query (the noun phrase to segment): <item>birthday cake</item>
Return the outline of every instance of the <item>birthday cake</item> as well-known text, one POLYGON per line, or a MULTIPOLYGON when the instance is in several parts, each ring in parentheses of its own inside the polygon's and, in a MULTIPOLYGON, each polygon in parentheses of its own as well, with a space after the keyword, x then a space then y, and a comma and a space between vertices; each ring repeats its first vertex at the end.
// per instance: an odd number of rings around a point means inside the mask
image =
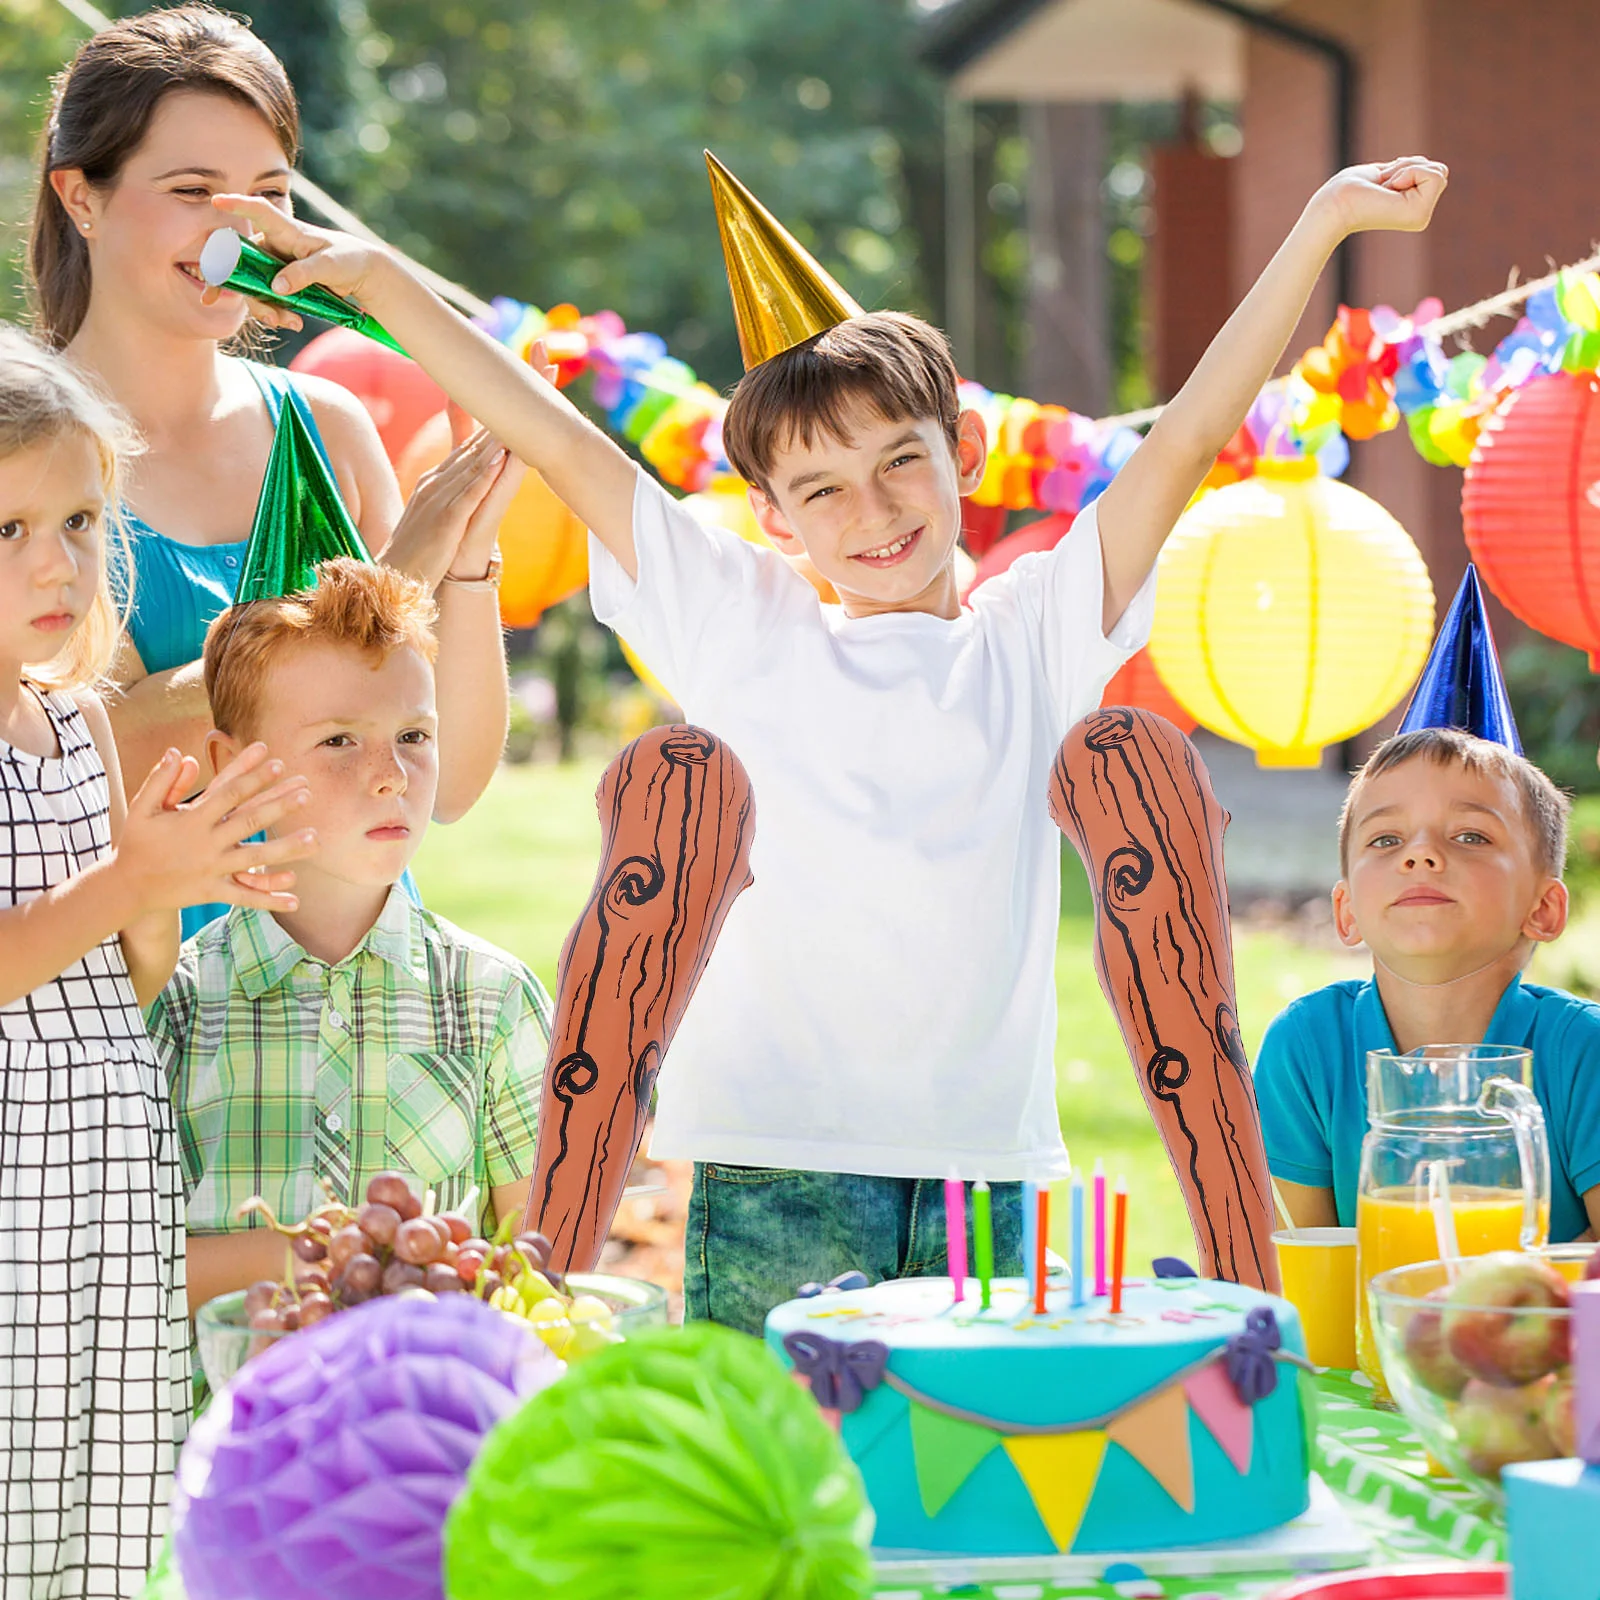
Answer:
POLYGON ((1035 1315, 1019 1280, 996 1280, 990 1309, 979 1312, 974 1288, 957 1304, 949 1279, 907 1279, 786 1302, 766 1319, 766 1341, 837 1417, 843 1442, 860 1469, 877 1518, 874 1545, 881 1551, 1019 1555, 1152 1549, 1240 1538, 1288 1521, 1307 1508, 1311 1398, 1296 1310, 1284 1300, 1232 1283, 1182 1278, 1129 1283, 1116 1316, 1103 1296, 1073 1310, 1067 1289, 1050 1290, 1044 1315, 1035 1315))

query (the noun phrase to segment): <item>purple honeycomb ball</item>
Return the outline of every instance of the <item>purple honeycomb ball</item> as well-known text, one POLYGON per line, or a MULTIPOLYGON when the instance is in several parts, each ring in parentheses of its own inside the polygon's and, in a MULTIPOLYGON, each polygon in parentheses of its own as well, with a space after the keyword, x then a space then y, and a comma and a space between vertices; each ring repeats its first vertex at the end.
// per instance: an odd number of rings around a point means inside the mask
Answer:
POLYGON ((382 1596, 384 1600, 442 1600, 441 1536, 444 1519, 488 1430, 557 1377, 561 1366, 528 1326, 465 1295, 439 1300, 385 1298, 348 1310, 274 1344, 245 1365, 196 1424, 182 1450, 173 1501, 174 1553, 189 1600, 346 1600, 352 1596, 382 1596))

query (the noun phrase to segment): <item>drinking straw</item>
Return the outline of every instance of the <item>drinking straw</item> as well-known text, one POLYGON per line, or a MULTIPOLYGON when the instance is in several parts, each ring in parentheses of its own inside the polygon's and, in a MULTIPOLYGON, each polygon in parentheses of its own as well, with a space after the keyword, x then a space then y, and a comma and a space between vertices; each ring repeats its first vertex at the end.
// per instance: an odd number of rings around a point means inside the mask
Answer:
POLYGON ((989 1186, 980 1177, 972 1187, 973 1238, 976 1276, 978 1280, 980 1297, 980 1310, 989 1310, 991 1303, 993 1268, 993 1240, 991 1207, 989 1186))
POLYGON ((1114 1236, 1113 1249, 1113 1274, 1111 1288, 1111 1313, 1116 1314, 1121 1313, 1124 1270, 1127 1202, 1127 1189, 1125 1177, 1118 1177, 1115 1194, 1114 1236))
POLYGON ((1043 1315, 1046 1309, 1047 1268, 1046 1259, 1050 1194, 1049 1185, 1039 1185, 1036 1192, 1037 1217, 1034 1235, 1035 1249, 1034 1274, 1034 1310, 1036 1315, 1043 1315))
POLYGON ((1072 1303, 1073 1308, 1084 1306, 1086 1299, 1086 1285, 1084 1279, 1085 1252, 1084 1247, 1084 1184, 1081 1172, 1074 1169, 1071 1182, 1070 1203, 1072 1303))
POLYGON ((1106 1190, 1103 1162, 1097 1159, 1093 1171, 1095 1291, 1096 1296, 1105 1296, 1108 1291, 1106 1252, 1106 1190))
POLYGON ((967 1251, 965 1189, 959 1177, 953 1172, 945 1181, 944 1189, 947 1235, 947 1261, 956 1303, 962 1302, 965 1296, 965 1281, 967 1274, 967 1251))
POLYGON ((1269 1175, 1269 1180, 1280 1229, 1293 1237, 1298 1237, 1298 1233, 1277 1180, 1269 1175))
POLYGON ((1429 1161, 1429 1208, 1432 1213, 1440 1258, 1445 1262, 1448 1279, 1453 1282, 1456 1276, 1460 1253, 1454 1220, 1446 1160, 1429 1161))

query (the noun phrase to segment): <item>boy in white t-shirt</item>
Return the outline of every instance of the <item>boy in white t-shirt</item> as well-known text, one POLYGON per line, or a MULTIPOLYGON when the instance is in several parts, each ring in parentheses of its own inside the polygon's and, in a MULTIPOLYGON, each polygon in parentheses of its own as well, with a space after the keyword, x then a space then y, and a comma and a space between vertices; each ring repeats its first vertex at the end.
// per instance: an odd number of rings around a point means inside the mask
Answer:
POLYGON ((1020 1265, 1017 1182, 1065 1172, 1053 1073, 1059 839, 1045 808, 1051 762, 1062 739, 1149 630, 1154 561, 1174 522, 1274 368, 1332 249, 1361 228, 1424 228, 1447 178, 1442 166, 1414 158, 1341 172, 1318 191, 1261 277, 1123 471, 1052 552, 1024 557, 961 607, 953 564, 962 497, 979 485, 987 453, 982 419, 958 408, 955 369, 942 334, 911 317, 863 313, 727 173, 712 167, 748 372, 732 398, 723 437, 774 552, 697 522, 537 374, 460 320, 379 248, 290 221, 262 200, 218 199, 258 224, 269 247, 298 257, 277 280, 288 291, 316 281, 359 299, 461 405, 543 474, 592 531, 592 605, 660 675, 690 718, 724 739, 748 769, 758 810, 751 885, 733 907, 661 1077, 653 1155, 696 1162, 684 1284, 688 1313, 759 1331, 766 1310, 809 1281, 859 1267, 876 1278, 945 1271, 941 1181, 951 1170, 996 1182, 998 1265, 1020 1265), (827 607, 783 555, 805 556, 842 601, 827 607))

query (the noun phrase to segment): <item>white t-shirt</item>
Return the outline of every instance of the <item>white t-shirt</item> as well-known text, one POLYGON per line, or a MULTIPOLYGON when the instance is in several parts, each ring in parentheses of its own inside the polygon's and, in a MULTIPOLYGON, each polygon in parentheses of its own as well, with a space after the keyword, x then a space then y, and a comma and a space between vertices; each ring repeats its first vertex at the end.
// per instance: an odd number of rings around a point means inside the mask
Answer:
POLYGON ((779 554, 697 521, 642 472, 634 504, 636 584, 592 537, 590 596, 596 618, 619 633, 659 676, 690 721, 719 735, 745 764, 755 796, 754 881, 735 902, 659 1078, 654 1158, 895 1176, 1041 1180, 1065 1172, 1053 1072, 1060 835, 1047 811, 1051 764, 1066 730, 1097 705, 1108 678, 1149 635, 1155 581, 1149 580, 1107 641, 1101 630, 1103 567, 1093 507, 1052 552, 1023 556, 953 620, 912 612, 851 619, 819 598, 779 554))

